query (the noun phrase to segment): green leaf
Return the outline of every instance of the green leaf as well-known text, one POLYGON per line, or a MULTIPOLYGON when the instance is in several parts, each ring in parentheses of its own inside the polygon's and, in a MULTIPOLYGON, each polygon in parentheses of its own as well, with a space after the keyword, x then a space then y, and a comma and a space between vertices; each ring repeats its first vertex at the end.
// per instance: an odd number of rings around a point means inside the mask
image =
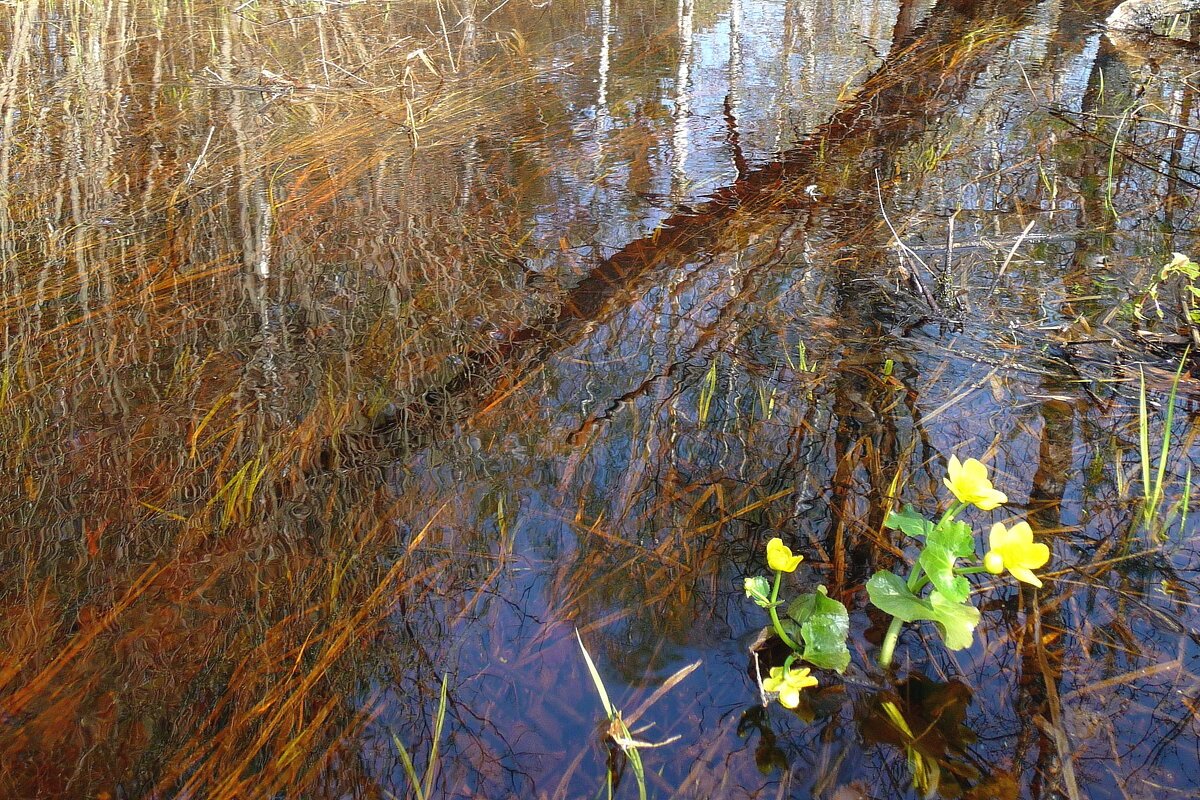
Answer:
POLYGON ((935 587, 946 597, 958 602, 965 600, 969 595, 970 585, 965 577, 956 576, 954 572, 955 557, 944 545, 930 541, 919 555, 918 561, 935 587))
POLYGON ((960 558, 966 558, 975 556, 975 537, 972 528, 965 522, 954 520, 936 526, 929 536, 928 540, 931 544, 935 542, 943 546, 954 556, 960 558))
POLYGON ((850 654, 846 643, 849 633, 849 616, 844 604, 827 596, 826 586, 817 586, 817 592, 800 597, 790 605, 787 612, 788 616, 800 623, 800 631, 805 647, 801 657, 806 661, 820 668, 832 669, 842 673, 850 663, 850 654))
POLYGON ((980 611, 969 603, 950 600, 936 588, 926 600, 917 597, 909 591, 905 582, 893 573, 882 571, 875 574, 867 583, 868 592, 872 603, 882 610, 906 622, 925 620, 934 620, 948 649, 959 650, 969 647, 973 641, 973 632, 980 619, 980 611))
POLYGON ((935 589, 930 595, 929 602, 935 614, 934 619, 948 649, 959 650, 970 647, 973 641, 973 632, 981 617, 979 610, 969 603, 950 600, 935 589))
POLYGON ((780 624, 784 631, 792 642, 798 642, 802 641, 801 629, 799 625, 786 617, 780 618, 780 624))
POLYGON ((933 530, 933 524, 915 511, 910 504, 906 504, 901 512, 890 511, 883 524, 890 529, 899 529, 909 536, 918 537, 923 537, 933 530))
POLYGON ((933 610, 928 602, 917 597, 909 590, 905 581, 893 573, 886 571, 879 571, 867 581, 866 585, 871 602, 882 611, 907 622, 933 618, 933 610))
POLYGON ((974 533, 968 524, 957 521, 949 521, 937 525, 929 534, 926 545, 919 557, 918 561, 935 587, 947 598, 955 602, 966 600, 971 587, 966 579, 955 575, 954 568, 956 558, 973 556, 975 551, 974 533))
POLYGON ((816 603, 816 594, 810 593, 798 597, 790 603, 786 611, 786 616, 792 619, 799 625, 807 621, 815 609, 816 603))
POLYGON ((744 587, 746 595, 762 608, 771 608, 771 603, 770 599, 771 585, 765 577, 759 576, 744 579, 744 587))

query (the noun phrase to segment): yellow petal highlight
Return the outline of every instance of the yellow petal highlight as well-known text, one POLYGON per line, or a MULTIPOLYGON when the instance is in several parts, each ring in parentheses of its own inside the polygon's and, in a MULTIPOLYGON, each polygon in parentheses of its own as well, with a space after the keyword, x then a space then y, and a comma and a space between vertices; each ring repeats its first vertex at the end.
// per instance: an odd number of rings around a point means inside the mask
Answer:
POLYGON ((990 572, 998 574, 1006 570, 1018 580, 1039 587, 1043 585, 1041 581, 1031 570, 1044 566, 1049 560, 1051 554, 1047 545, 1034 542, 1032 529, 1026 521, 1020 521, 1008 529, 1001 523, 993 524, 989 537, 989 549, 984 558, 984 566, 990 572))
POLYGON ((763 690, 778 693, 780 704, 788 708, 796 708, 799 703, 800 692, 806 688, 818 685, 818 680, 810 674, 811 670, 807 668, 791 669, 785 674, 783 667, 775 667, 770 670, 770 676, 762 681, 763 690))
POLYGON ((947 477, 943 481, 960 502, 975 505, 983 510, 991 510, 1008 501, 1007 495, 995 489, 988 477, 986 466, 976 459, 972 458, 962 463, 956 456, 951 456, 948 464, 947 477))
POLYGON ((767 560, 769 568, 782 572, 794 572, 798 565, 803 559, 803 555, 793 555, 791 550, 786 546, 780 538, 776 537, 769 540, 767 547, 767 560))

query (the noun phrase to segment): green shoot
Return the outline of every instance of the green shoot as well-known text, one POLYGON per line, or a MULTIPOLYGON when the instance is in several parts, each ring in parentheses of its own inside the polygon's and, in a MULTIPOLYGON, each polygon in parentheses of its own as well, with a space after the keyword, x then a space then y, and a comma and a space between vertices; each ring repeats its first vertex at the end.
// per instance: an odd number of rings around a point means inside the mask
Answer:
MULTIPOLYGON (((639 800, 646 800, 647 796, 644 769, 637 746, 619 711, 612 705, 600 675, 577 630, 576 636, 586 664, 609 722, 608 737, 621 748, 632 768, 638 787, 639 800)), ((608 776, 608 788, 610 798, 615 787, 614 777, 610 768, 608 776)))
POLYGON ((718 379, 717 366, 717 361, 715 357, 706 374, 704 384, 701 389, 698 406, 698 417, 701 424, 706 423, 711 409, 711 404, 716 392, 718 379))
POLYGON ((447 688, 448 676, 443 676, 440 692, 439 704, 435 720, 431 749, 423 778, 418 777, 412 758, 403 744, 394 733, 392 737, 402 761, 403 766, 413 792, 418 800, 429 800, 432 796, 432 791, 437 771, 439 745, 444 722, 447 700, 447 688))
POLYGON ((1178 386, 1189 351, 1185 351, 1174 376, 1168 397, 1162 441, 1159 445, 1157 463, 1152 477, 1151 473, 1153 460, 1150 449, 1149 434, 1149 415, 1144 371, 1139 369, 1139 442, 1143 488, 1142 524, 1148 531, 1157 515, 1164 496, 1166 466, 1170 455, 1170 439, 1172 430, 1178 386))

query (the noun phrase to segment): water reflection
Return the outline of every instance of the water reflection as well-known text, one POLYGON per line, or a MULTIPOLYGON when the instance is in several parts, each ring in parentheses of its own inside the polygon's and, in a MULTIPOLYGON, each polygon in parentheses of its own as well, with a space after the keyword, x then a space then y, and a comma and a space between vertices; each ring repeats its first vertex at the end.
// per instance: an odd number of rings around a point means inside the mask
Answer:
POLYGON ((1195 517, 1181 500, 1196 458, 1193 379, 1185 378, 1169 441, 1163 525, 1140 526, 1141 448, 1134 376, 1148 375, 1150 438, 1161 440, 1165 395, 1187 331, 1183 282, 1163 287, 1164 320, 1141 323, 1127 311, 1171 252, 1194 249, 1188 213, 1198 142, 1187 51, 1105 37, 1094 27, 1106 4, 1043 2, 626 2, 559 0, 547 3, 73 5, 23 2, 0 28, 8 57, 0 86, 4 346, 0 375, 4 450, 3 661, 0 665, 0 784, 6 797, 402 796, 411 791, 396 739, 425 767, 443 674, 450 687, 434 794, 449 797, 593 797, 607 776, 600 707, 572 634, 580 629, 619 708, 646 708, 644 741, 680 740, 643 753, 654 796, 900 797, 936 791, 947 797, 1105 797, 1195 790, 1195 517), (905 635, 895 682, 869 668, 882 627, 863 607, 862 582, 907 554, 880 524, 894 501, 929 503, 950 453, 988 458, 1015 502, 977 524, 1023 515, 1054 544, 1056 572, 1040 593, 980 580, 981 643, 957 655, 929 648, 919 627, 905 635), (759 621, 738 588, 774 534, 808 555, 801 582, 822 583, 851 609, 859 667, 844 682, 828 674, 800 715, 759 707, 746 653, 759 621), (655 688, 697 658, 702 667, 656 699, 655 688))

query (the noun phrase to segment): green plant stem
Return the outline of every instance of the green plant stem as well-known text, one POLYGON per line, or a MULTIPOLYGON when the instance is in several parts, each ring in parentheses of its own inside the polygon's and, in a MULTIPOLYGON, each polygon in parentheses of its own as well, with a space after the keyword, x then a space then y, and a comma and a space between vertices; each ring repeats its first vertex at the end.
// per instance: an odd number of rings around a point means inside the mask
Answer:
MULTIPOLYGON (((882 643, 879 658, 880 667, 891 668, 895 649, 903 623, 899 617, 893 617, 882 643)), ((923 569, 919 563, 914 563, 907 582, 908 589, 915 594, 928 581, 925 577, 923 569)))
MULTIPOLYGON (((895 649, 904 621, 894 616, 885 635, 880 651, 879 660, 880 666, 886 669, 891 667, 895 649)), ((907 581, 908 589, 914 594, 922 588, 928 581, 919 563, 915 563, 907 581)), ((936 525, 940 526, 953 520, 967 504, 956 500, 945 513, 936 525)))
POLYGON ((937 524, 937 528, 954 519, 966 506, 966 504, 956 500, 944 514, 937 524))
POLYGON ((783 628, 777 613, 776 608, 777 597, 782 575, 781 571, 775 570, 775 579, 770 598, 770 603, 768 609, 773 625, 774 629, 784 643, 794 651, 798 652, 801 648, 787 635, 783 628))
POLYGON ((880 651, 879 660, 879 665, 885 669, 891 668, 895 649, 903 623, 901 619, 894 616, 885 635, 880 651))

